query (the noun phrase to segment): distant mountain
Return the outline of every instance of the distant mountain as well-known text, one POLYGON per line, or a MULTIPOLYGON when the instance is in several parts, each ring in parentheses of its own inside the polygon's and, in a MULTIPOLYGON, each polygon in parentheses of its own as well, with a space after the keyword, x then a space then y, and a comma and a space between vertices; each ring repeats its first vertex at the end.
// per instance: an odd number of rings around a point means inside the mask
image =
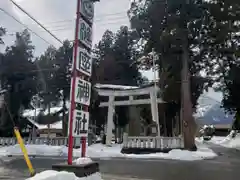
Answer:
POLYGON ((197 108, 196 117, 201 117, 215 105, 218 104, 220 104, 220 102, 214 99, 209 97, 210 96, 208 96, 203 95, 199 97, 198 104, 197 108))
POLYGON ((203 125, 215 125, 219 124, 223 125, 232 124, 233 120, 233 115, 227 114, 226 114, 223 108, 221 108, 221 103, 218 101, 207 96, 201 96, 199 99, 199 104, 197 109, 197 113, 195 115, 197 123, 203 125))

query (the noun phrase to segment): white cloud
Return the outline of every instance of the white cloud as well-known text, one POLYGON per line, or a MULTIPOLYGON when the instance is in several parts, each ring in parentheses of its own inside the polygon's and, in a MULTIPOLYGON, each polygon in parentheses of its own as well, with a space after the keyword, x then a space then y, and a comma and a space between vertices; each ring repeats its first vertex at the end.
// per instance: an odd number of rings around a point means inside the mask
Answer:
MULTIPOLYGON (((64 40, 66 39, 73 40, 74 36, 74 32, 76 8, 76 0, 15 0, 19 5, 35 18, 46 26, 52 33, 56 35, 59 39, 64 40), (58 22, 63 21, 65 22, 58 22)), ((103 34, 107 29, 114 31, 118 30, 121 25, 129 25, 127 14, 128 9, 130 4, 130 0, 101 0, 101 2, 95 4, 95 20, 93 30, 94 30, 93 39, 94 43, 98 42, 103 34)), ((61 45, 47 33, 43 31, 40 27, 29 18, 25 15, 16 7, 13 4, 6 0, 5 1, 1 0, 0 5, 4 9, 12 14, 34 31, 55 46, 61 45)), ((15 22, 1 13, 0 12, 0 17, 4 16, 4 23, 0 25, 5 27, 12 33, 26 29, 15 22)), ((36 55, 41 54, 46 48, 49 44, 45 43, 44 41, 33 35, 32 39, 33 43, 36 47, 36 55)), ((6 44, 8 45, 13 42, 14 37, 5 37, 6 44)))

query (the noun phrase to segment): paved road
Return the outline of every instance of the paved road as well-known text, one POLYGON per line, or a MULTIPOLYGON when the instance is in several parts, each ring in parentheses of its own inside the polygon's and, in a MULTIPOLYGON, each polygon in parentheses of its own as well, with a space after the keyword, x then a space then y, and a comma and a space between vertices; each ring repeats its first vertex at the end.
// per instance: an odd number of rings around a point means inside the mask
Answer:
MULTIPOLYGON (((106 180, 128 180, 132 178, 132 180, 136 179, 137 180, 215 180, 213 179, 222 180, 234 180, 240 178, 240 152, 235 150, 223 148, 215 145, 211 145, 213 150, 219 154, 219 157, 211 160, 197 161, 187 162, 183 161, 169 160, 159 160, 123 159, 118 158, 113 159, 97 160, 100 164, 100 170, 106 180)), ((23 159, 14 159, 10 161, 2 163, 0 166, 0 180, 18 179, 19 180, 24 179, 28 176, 28 172, 25 164, 23 159)), ((65 161, 64 159, 58 159, 36 158, 32 160, 33 165, 36 169, 39 172, 47 169, 51 169, 51 165, 57 163, 65 161)))

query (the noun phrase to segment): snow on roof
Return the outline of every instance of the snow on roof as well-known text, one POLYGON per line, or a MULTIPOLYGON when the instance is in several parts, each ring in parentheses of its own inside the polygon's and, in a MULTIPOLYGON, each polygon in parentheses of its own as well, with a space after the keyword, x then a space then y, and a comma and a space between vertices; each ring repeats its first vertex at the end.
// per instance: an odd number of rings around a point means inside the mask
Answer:
POLYGON ((0 89, 0 95, 6 92, 8 91, 4 89, 0 89))
MULTIPOLYGON (((38 115, 41 111, 42 110, 41 108, 37 108, 36 111, 36 115, 35 113, 35 109, 28 109, 23 112, 23 116, 26 117, 34 117, 35 115, 38 116, 38 115)), ((55 113, 61 110, 63 108, 61 107, 52 107, 51 109, 50 107, 50 111, 51 115, 53 113, 55 113)), ((48 110, 47 109, 43 112, 45 116, 46 115, 48 114, 48 110)))
MULTIPOLYGON (((35 110, 29 109, 24 111, 23 114, 24 117, 28 117, 26 118, 39 129, 47 129, 47 125, 43 125, 39 124, 36 122, 34 120, 35 115, 37 116, 38 116, 41 111, 41 108, 37 108, 36 110, 36 115, 35 113, 35 110)), ((57 122, 52 124, 50 124, 50 128, 53 129, 62 129, 62 121, 57 122)), ((61 107, 53 107, 51 108, 50 109, 50 113, 54 113, 59 111, 63 108, 61 107)), ((45 110, 44 113, 46 115, 48 114, 48 110, 45 110)))
MULTIPOLYGON (((50 124, 50 129, 60 129, 61 131, 62 127, 62 121, 60 121, 53 124, 50 124)), ((44 129, 48 129, 47 125, 39 125, 38 123, 38 128, 39 130, 44 129)))
MULTIPOLYGON (((43 125, 39 124, 33 120, 31 119, 33 118, 28 118, 29 121, 33 124, 40 130, 44 129, 48 129, 47 125, 43 125)), ((51 124, 50 125, 50 129, 62 129, 62 121, 58 121, 58 122, 51 124)))
POLYGON ((129 86, 119 85, 105 84, 101 84, 97 83, 95 86, 96 88, 103 89, 123 89, 121 90, 136 89, 140 87, 134 86, 129 86))

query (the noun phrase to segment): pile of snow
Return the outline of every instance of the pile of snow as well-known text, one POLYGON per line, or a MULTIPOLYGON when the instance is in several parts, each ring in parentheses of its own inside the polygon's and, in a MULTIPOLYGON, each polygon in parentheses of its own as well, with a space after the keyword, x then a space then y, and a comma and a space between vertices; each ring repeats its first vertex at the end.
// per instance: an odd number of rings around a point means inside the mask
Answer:
POLYGON ((79 158, 73 161, 75 162, 72 162, 78 165, 83 164, 88 164, 93 162, 91 158, 86 157, 84 158, 79 158))
POLYGON ((88 146, 87 151, 87 156, 93 158, 99 158, 116 157, 122 157, 125 155, 121 153, 122 145, 118 144, 112 144, 112 146, 111 147, 103 145, 104 144, 94 144, 90 146, 88 146))
MULTIPOLYGON (((41 145, 25 145, 26 148, 29 155, 32 156, 67 156, 68 152, 68 147, 64 146, 59 146, 41 145)), ((0 148, 0 156, 18 156, 22 155, 22 152, 20 147, 17 143, 16 145, 3 147, 0 148)), ((80 157, 81 155, 81 150, 79 149, 73 149, 73 156, 76 157, 80 157)))
POLYGON ((217 144, 223 146, 227 148, 231 148, 240 149, 240 133, 236 134, 236 137, 235 134, 236 132, 235 131, 231 131, 229 135, 226 137, 215 137, 211 139, 211 142, 215 144, 217 144))
POLYGON ((122 154, 121 151, 121 145, 113 145, 112 147, 104 146, 100 144, 96 144, 88 147, 87 155, 92 158, 109 158, 113 157, 132 158, 141 158, 150 159, 148 158, 157 159, 170 159, 177 160, 192 161, 196 160, 209 159, 213 158, 217 156, 213 151, 204 145, 200 142, 196 142, 196 144, 198 148, 198 150, 194 152, 185 150, 180 150, 178 149, 172 150, 168 153, 161 153, 141 154, 122 154))
MULTIPOLYGON (((184 160, 188 161, 195 160, 207 159, 215 157, 216 155, 212 150, 208 148, 200 142, 197 142, 198 151, 193 152, 185 150, 177 150, 179 149, 172 150, 168 153, 162 153, 140 154, 121 154, 121 145, 117 145, 115 144, 111 147, 105 146, 101 144, 96 144, 92 145, 87 148, 87 157, 94 158, 111 158, 115 157, 128 158, 143 158, 150 159, 148 158, 157 159, 167 159, 184 160)), ((29 155, 42 156, 62 156, 66 157, 68 152, 67 147, 63 146, 58 146, 38 145, 26 145, 27 151, 29 155)), ((18 155, 22 155, 22 152, 18 144, 14 146, 2 147, 0 149, 0 156, 7 156, 11 155, 14 156, 18 155)), ((92 160, 88 158, 83 158, 75 160, 75 163, 79 164, 88 163, 92 160)), ((73 157, 81 157, 81 149, 73 149, 73 157)))
POLYGON ((210 142, 214 143, 215 144, 224 145, 222 144, 227 144, 233 139, 235 139, 233 137, 237 136, 236 131, 232 130, 229 134, 229 135, 225 137, 221 136, 213 136, 210 142))
POLYGON ((233 138, 229 141, 225 141, 225 142, 221 144, 224 146, 230 148, 240 149, 240 134, 237 134, 235 138, 233 138))
POLYGON ((102 180, 101 175, 100 173, 96 173, 89 176, 80 178, 76 177, 74 173, 68 172, 63 171, 59 172, 51 170, 47 170, 35 175, 36 176, 26 179, 27 180, 102 180))

